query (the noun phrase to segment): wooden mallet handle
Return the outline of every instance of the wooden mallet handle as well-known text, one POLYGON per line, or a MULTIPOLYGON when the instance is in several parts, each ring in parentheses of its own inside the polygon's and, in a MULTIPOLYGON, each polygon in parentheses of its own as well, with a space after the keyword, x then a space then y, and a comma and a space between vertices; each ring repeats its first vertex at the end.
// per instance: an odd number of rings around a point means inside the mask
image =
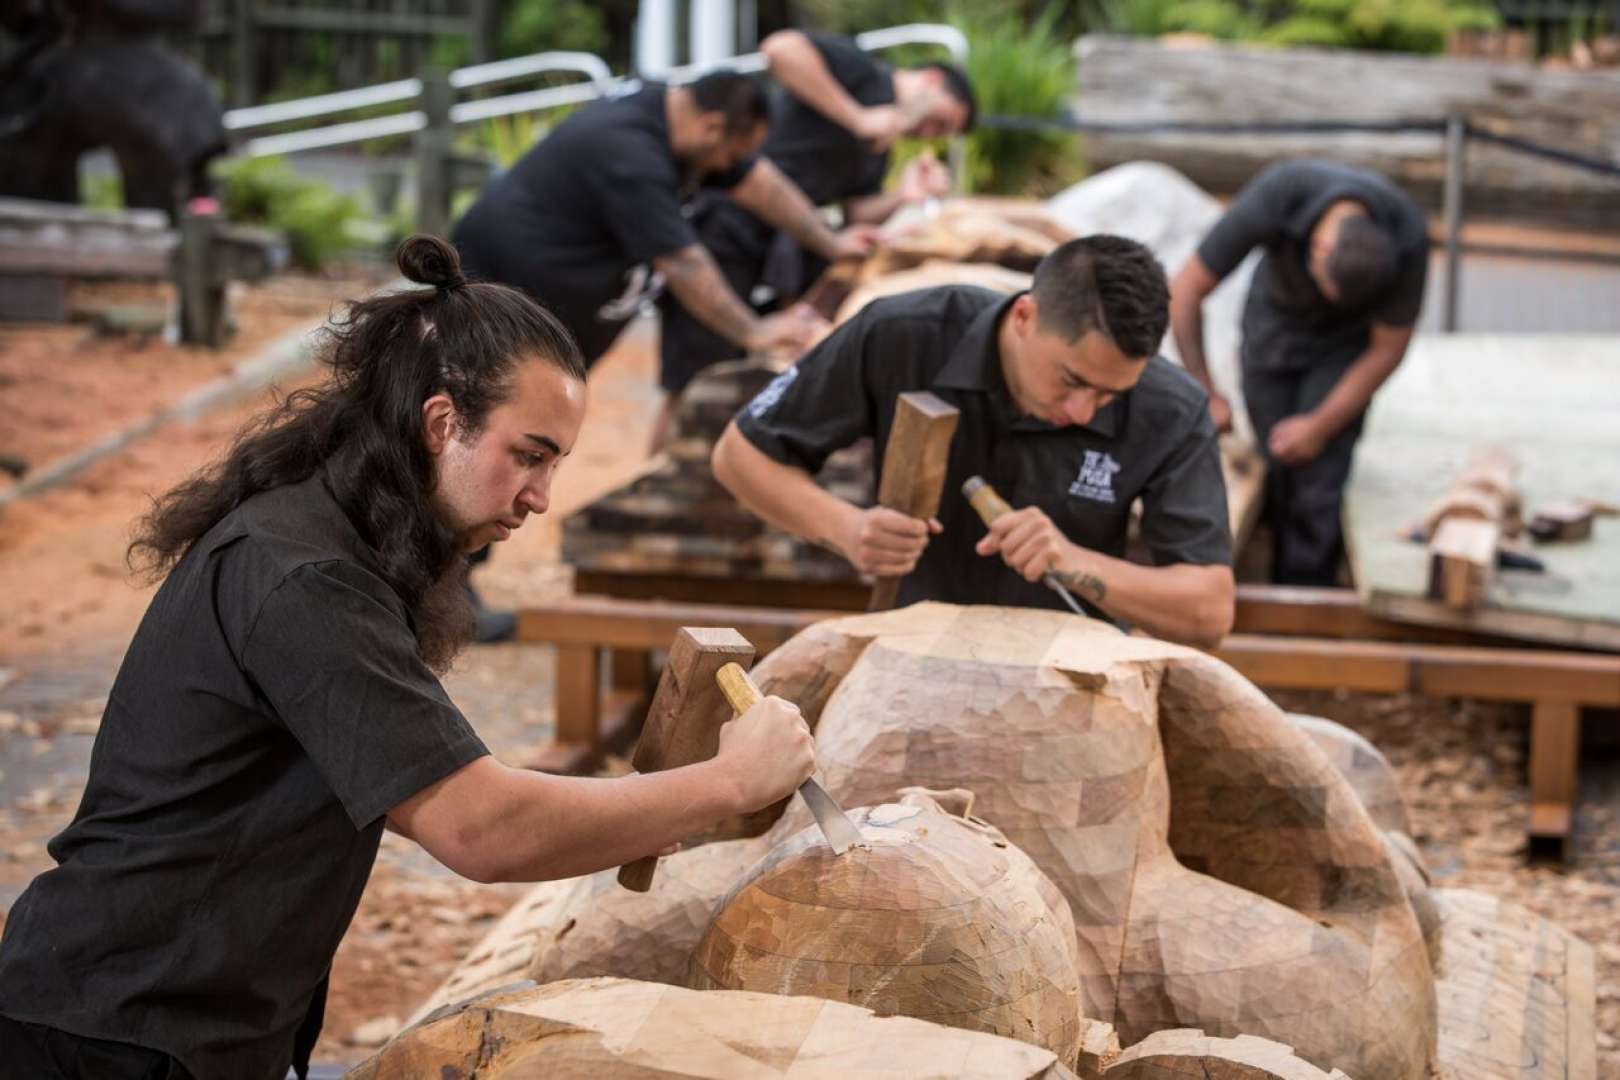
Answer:
POLYGON ((723 695, 734 712, 740 716, 762 700, 763 695, 743 668, 733 661, 724 665, 718 671, 715 677, 723 695))

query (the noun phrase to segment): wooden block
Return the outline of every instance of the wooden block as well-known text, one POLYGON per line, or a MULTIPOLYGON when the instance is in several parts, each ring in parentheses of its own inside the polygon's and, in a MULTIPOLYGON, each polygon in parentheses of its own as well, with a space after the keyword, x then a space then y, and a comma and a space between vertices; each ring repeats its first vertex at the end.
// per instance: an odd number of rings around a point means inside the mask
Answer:
POLYGON ((600 650, 590 645, 561 645, 556 648, 556 670, 555 723, 556 739, 559 743, 593 745, 598 741, 598 719, 602 687, 600 650))
POLYGON ((1583 540, 1591 537, 1595 515, 1595 508, 1590 502, 1571 500, 1542 507, 1532 517, 1528 530, 1535 539, 1543 542, 1583 540))
POLYGON ((1453 516, 1443 520, 1429 542, 1430 564, 1428 591, 1430 597, 1458 610, 1474 610, 1482 605, 1494 571, 1496 551, 1501 538, 1501 526, 1493 521, 1460 518, 1453 516))
MULTIPOLYGON (((676 632, 632 762, 638 772, 649 773, 709 760, 717 752, 719 728, 732 717, 714 677, 726 663, 751 664, 755 653, 754 646, 734 629, 685 627, 676 632)), ((617 876, 621 886, 641 893, 650 888, 658 857, 650 856, 622 866, 617 876)))
MULTIPOLYGON (((959 410, 926 391, 901 393, 897 401, 895 418, 885 450, 878 501, 880 505, 919 519, 930 519, 938 513, 949 460, 950 443, 960 417, 959 410)), ((900 578, 882 578, 874 585, 869 610, 885 610, 893 606, 900 583, 900 578)))

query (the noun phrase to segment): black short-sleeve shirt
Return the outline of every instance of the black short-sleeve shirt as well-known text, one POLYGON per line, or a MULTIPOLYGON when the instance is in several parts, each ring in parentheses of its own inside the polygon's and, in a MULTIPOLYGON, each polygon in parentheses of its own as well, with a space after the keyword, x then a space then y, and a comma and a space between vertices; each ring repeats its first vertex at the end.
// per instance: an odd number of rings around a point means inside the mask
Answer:
POLYGON ((195 1076, 280 1080, 292 1059, 294 1035, 313 1004, 370 873, 388 809, 488 751, 417 655, 406 610, 320 477, 255 496, 222 520, 181 559, 153 599, 114 683, 94 747, 86 789, 74 820, 48 847, 58 866, 35 879, 13 907, 0 942, 0 1014, 90 1037, 132 1043, 173 1055, 195 1076))
POLYGON ((1269 166, 1244 188, 1198 248, 1200 259, 1217 278, 1225 278, 1255 246, 1264 249, 1243 313, 1243 362, 1249 370, 1299 370, 1321 363, 1340 363, 1366 349, 1372 322, 1401 328, 1413 325, 1421 312, 1429 255, 1427 228, 1422 210, 1394 184, 1374 172, 1330 161, 1294 160, 1269 166), (1373 222, 1391 236, 1396 256, 1396 272, 1388 287, 1358 308, 1339 307, 1321 294, 1309 272, 1309 242, 1312 229, 1332 203, 1349 199, 1364 205, 1373 222))
POLYGON ((735 418, 741 434, 771 459, 815 473, 833 451, 869 434, 880 467, 901 392, 928 390, 962 411, 952 443, 939 519, 945 531, 930 541, 916 568, 901 584, 900 603, 930 600, 1064 609, 1063 601, 1043 585, 1027 583, 996 557, 981 557, 973 549, 986 529, 959 489, 968 476, 982 475, 1014 506, 1039 505, 1069 540, 1102 554, 1124 555, 1131 503, 1142 500, 1142 537, 1155 563, 1230 564, 1231 547, 1225 490, 1206 394, 1191 377, 1161 357, 1150 358, 1137 385, 1098 411, 1089 424, 1060 428, 1017 413, 1006 388, 997 345, 999 320, 1015 298, 972 286, 943 286, 874 301, 761 391, 735 418))
MULTIPOLYGON (((770 129, 761 151, 819 207, 882 192, 890 153, 875 151, 855 135, 779 86, 772 92, 770 129)), ((893 69, 870 56, 846 37, 809 32, 805 34, 817 51, 832 78, 860 105, 868 107, 894 104, 893 69)), ((773 228, 726 198, 706 200, 700 215, 703 241, 723 260, 726 256, 760 258, 770 243, 773 228)))
POLYGON ((578 341, 588 362, 600 358, 643 301, 655 297, 658 285, 648 261, 698 242, 696 234, 681 210, 685 195, 698 186, 730 187, 739 184, 753 164, 752 158, 725 172, 693 177, 671 151, 665 104, 667 86, 648 81, 619 96, 587 104, 546 135, 509 170, 491 181, 452 232, 468 274, 522 288, 557 314, 578 341))

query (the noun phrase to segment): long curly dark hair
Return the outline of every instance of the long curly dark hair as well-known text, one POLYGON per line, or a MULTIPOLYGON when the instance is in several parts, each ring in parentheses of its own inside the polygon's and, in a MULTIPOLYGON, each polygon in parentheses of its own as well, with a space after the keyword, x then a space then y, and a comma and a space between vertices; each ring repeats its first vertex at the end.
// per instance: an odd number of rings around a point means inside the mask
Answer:
POLYGON ((572 337, 554 316, 515 288, 466 280, 453 247, 438 238, 418 234, 400 244, 396 261, 405 278, 433 288, 384 292, 352 303, 323 329, 322 358, 330 373, 320 385, 295 391, 242 427, 225 456, 153 502, 126 554, 131 567, 154 580, 163 576, 220 520, 257 493, 305 480, 324 468, 327 484, 364 541, 376 554, 377 567, 409 611, 420 656, 441 673, 471 634, 472 618, 464 587, 466 564, 450 530, 431 507, 435 470, 423 437, 422 403, 433 394, 445 393, 454 405, 462 434, 479 433, 491 409, 509 398, 515 365, 535 358, 552 364, 569 376, 584 381, 585 364, 572 337))

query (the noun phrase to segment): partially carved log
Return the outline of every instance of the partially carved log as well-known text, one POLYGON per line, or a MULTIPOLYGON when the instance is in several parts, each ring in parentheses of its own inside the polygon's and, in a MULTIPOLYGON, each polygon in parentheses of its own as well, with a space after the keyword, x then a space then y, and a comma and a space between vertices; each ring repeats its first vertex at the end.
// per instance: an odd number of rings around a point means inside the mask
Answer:
MULTIPOLYGON (((1264 695, 1225 665, 1193 650, 1120 634, 1103 623, 1039 611, 921 604, 903 610, 817 624, 766 658, 754 672, 763 690, 800 702, 817 729, 819 768, 829 790, 848 807, 884 803, 910 784, 975 792, 975 812, 1028 854, 1070 902, 1080 969, 1080 1015, 1114 1024, 1126 1046, 1163 1029, 1196 1027, 1217 1038, 1251 1033, 1286 1044, 1314 1065, 1360 1077, 1423 1077, 1433 1056, 1436 1027, 1433 981, 1421 928, 1383 835, 1331 762, 1264 695)), ((795 805, 762 838, 716 844, 668 859, 649 894, 631 894, 603 882, 552 908, 532 970, 539 979, 590 971, 669 980, 670 956, 690 957, 704 930, 693 917, 707 885, 712 905, 757 860, 810 822, 795 805)))

